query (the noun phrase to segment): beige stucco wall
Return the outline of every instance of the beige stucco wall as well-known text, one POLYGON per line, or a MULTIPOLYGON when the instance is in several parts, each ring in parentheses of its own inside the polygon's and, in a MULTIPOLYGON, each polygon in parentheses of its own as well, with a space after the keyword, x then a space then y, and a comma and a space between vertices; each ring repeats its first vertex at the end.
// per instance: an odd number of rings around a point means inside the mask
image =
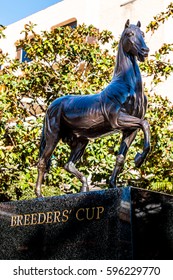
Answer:
MULTIPOLYGON (((20 33, 26 23, 30 21, 37 24, 36 31, 45 30, 49 30, 51 26, 69 19, 75 17, 79 24, 85 23, 94 25, 101 30, 103 29, 107 29, 112 31, 116 38, 120 37, 125 21, 129 18, 134 24, 140 19, 144 32, 146 26, 152 19, 154 15, 165 9, 169 2, 169 0, 137 0, 131 3, 121 6, 129 0, 115 0, 117 1, 109 0, 65 0, 48 8, 21 20, 8 26, 6 32, 7 40, 1 40, 0 45, 1 48, 5 49, 13 56, 15 51, 14 44, 15 41, 22 36, 20 33)), ((149 34, 146 35, 147 42, 150 46, 151 51, 153 51, 166 40, 166 41, 170 41, 171 37, 167 30, 173 26, 168 22, 163 26, 161 27, 157 33, 152 36, 149 34)))
MULTIPOLYGON (((0 48, 9 53, 11 57, 16 57, 15 41, 24 35, 19 34, 26 23, 30 21, 37 24, 36 31, 45 30, 49 30, 51 26, 62 22, 72 18, 76 18, 78 23, 79 24, 86 23, 87 25, 92 24, 101 30, 106 29, 111 30, 117 39, 118 39, 124 27, 125 22, 128 18, 132 23, 136 23, 139 19, 141 22, 143 31, 145 31, 147 24, 152 20, 154 15, 158 14, 166 8, 170 2, 169 0, 135 0, 125 5, 129 0, 65 0, 48 8, 30 16, 8 26, 5 32, 6 36, 6 40, 0 40, 0 48)), ((165 24, 161 26, 157 32, 152 35, 149 33, 146 34, 146 42, 150 49, 150 54, 154 53, 163 43, 172 43, 173 37, 172 32, 173 20, 169 19, 165 24)), ((173 75, 165 83, 158 86, 157 92, 168 95, 173 102, 173 94, 171 97, 171 90, 173 83, 173 75)))

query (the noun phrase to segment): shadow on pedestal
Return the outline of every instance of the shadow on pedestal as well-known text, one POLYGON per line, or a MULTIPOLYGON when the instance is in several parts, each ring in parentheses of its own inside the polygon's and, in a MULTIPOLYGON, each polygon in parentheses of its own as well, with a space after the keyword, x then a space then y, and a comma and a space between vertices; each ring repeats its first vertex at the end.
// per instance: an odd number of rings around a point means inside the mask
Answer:
POLYGON ((169 259, 173 259, 173 196, 155 192, 143 190, 141 189, 131 188, 131 201, 132 217, 131 221, 132 225, 133 255, 133 259, 159 259, 164 260, 169 259))

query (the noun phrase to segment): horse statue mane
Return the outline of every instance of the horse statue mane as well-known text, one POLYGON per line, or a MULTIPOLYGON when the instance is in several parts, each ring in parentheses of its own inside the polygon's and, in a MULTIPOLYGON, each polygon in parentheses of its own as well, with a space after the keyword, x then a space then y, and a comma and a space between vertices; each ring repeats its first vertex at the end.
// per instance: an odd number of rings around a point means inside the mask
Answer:
POLYGON ((132 24, 127 20, 119 43, 115 67, 112 80, 107 87, 97 94, 89 95, 68 95, 55 99, 50 105, 47 110, 44 121, 41 139, 40 152, 40 156, 38 166, 38 175, 35 192, 38 198, 42 196, 41 189, 41 185, 43 181, 45 173, 49 170, 50 166, 51 156, 60 138, 64 142, 68 143, 71 149, 71 154, 64 168, 78 178, 82 182, 81 192, 89 191, 89 185, 87 179, 75 166, 76 162, 81 158, 90 139, 100 137, 107 134, 118 132, 122 132, 122 139, 116 161, 115 166, 110 179, 110 187, 116 188, 117 177, 122 170, 127 152, 139 129, 142 129, 144 136, 144 144, 142 153, 138 153, 135 157, 135 166, 139 168, 146 158, 150 148, 150 129, 148 121, 144 119, 147 106, 147 99, 143 90, 141 75, 137 60, 144 61, 148 55, 149 49, 146 45, 144 39, 144 33, 140 30, 141 24, 139 21, 136 25, 132 24))

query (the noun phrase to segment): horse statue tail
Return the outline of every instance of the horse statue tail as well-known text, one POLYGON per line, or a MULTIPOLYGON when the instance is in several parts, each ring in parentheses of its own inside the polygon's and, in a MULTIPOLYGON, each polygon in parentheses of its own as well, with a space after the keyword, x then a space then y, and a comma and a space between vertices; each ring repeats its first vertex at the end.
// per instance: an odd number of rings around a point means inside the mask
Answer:
POLYGON ((45 148, 46 144, 45 133, 44 134, 45 128, 45 120, 44 118, 43 126, 41 134, 40 144, 39 153, 39 157, 41 157, 45 148))
MULTIPOLYGON (((41 158, 45 149, 46 145, 46 141, 45 132, 47 124, 46 124, 48 120, 47 119, 45 116, 43 123, 43 126, 41 134, 40 144, 39 153, 39 158, 41 158)), ((46 164, 46 171, 49 171, 51 163, 51 157, 46 164)), ((47 114, 46 115, 47 117, 47 114)))

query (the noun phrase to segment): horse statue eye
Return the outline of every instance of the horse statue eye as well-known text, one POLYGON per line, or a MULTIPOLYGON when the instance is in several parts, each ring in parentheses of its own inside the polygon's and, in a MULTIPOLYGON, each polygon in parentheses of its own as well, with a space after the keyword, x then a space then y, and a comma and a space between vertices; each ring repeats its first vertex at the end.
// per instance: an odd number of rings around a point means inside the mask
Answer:
POLYGON ((134 35, 134 33, 133 32, 129 32, 127 35, 129 36, 127 37, 130 37, 134 35))

